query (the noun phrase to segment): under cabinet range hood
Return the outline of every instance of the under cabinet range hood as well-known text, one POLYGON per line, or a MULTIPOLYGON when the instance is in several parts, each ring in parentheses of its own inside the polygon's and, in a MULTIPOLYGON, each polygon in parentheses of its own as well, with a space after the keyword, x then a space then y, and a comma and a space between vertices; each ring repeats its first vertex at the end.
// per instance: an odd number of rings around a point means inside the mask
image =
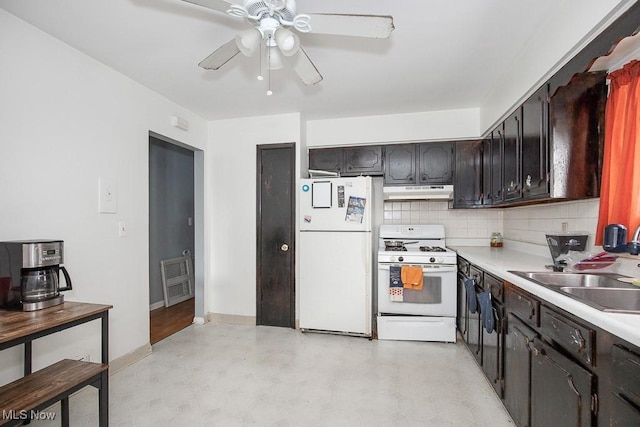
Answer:
POLYGON ((384 200, 452 200, 454 187, 451 185, 428 185, 424 186, 383 186, 383 196, 384 200))

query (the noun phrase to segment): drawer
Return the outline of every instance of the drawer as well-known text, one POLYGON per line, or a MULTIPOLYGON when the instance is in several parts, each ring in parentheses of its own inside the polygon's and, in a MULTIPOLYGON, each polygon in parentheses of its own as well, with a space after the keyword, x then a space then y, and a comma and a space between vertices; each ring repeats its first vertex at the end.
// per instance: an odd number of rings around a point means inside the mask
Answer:
POLYGON ((540 325, 542 335, 551 339, 570 354, 587 365, 594 366, 595 344, 595 330, 589 328, 571 319, 564 315, 554 311, 543 305, 540 311, 540 325))
POLYGON ((462 258, 458 257, 458 271, 468 278, 469 274, 469 269, 470 265, 468 261, 462 258))
POLYGON ((485 272, 484 277, 484 291, 490 291, 492 295, 492 298, 500 302, 504 302, 503 298, 504 290, 503 280, 489 274, 485 272))
POLYGON ((619 345, 614 345, 612 351, 612 387, 615 392, 623 396, 634 404, 640 409, 640 355, 637 354, 619 345))
POLYGON ((539 327, 539 318, 540 302, 536 299, 521 291, 516 287, 512 285, 507 286, 506 299, 506 303, 507 309, 522 321, 535 328, 539 327))
POLYGON ((481 289, 485 288, 484 287, 483 282, 484 277, 483 270, 480 269, 472 265, 470 265, 469 270, 469 277, 473 278, 475 281, 476 286, 477 286, 481 289))

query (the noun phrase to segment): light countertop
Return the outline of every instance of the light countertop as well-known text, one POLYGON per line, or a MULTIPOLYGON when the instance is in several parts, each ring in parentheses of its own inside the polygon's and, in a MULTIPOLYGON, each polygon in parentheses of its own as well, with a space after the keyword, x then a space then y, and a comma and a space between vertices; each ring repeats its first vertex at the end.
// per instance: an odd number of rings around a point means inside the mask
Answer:
POLYGON ((551 263, 549 258, 519 250, 504 248, 449 246, 462 257, 486 271, 516 285, 526 291, 595 325, 635 345, 640 347, 640 314, 629 314, 604 312, 516 275, 508 272, 509 270, 526 271, 550 271, 544 267, 551 263))

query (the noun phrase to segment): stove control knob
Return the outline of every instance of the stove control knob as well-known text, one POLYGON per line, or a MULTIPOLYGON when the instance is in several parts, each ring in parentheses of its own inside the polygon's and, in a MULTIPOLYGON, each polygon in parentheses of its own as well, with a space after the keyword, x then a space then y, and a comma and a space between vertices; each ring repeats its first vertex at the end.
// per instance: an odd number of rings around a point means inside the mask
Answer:
POLYGON ((403 260, 404 262, 404 257, 400 256, 399 258, 398 256, 398 261, 402 262, 403 260))
POLYGON ((436 260, 436 258, 434 257, 432 257, 428 260, 432 263, 434 263, 436 260))
POLYGON ((437 259, 438 263, 443 263, 444 261, 445 260, 441 257, 440 257, 438 258, 437 259))

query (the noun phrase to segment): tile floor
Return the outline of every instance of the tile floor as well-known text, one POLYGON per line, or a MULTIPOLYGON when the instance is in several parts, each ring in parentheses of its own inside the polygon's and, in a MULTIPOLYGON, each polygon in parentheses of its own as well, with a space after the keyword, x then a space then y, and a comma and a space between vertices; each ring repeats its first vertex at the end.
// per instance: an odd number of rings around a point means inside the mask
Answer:
MULTIPOLYGON (((209 323, 205 325, 193 325, 153 346, 153 354, 110 377, 110 426, 426 426, 483 426, 500 427, 514 424, 463 344, 398 342, 299 332, 290 329, 209 323)), ((88 387, 70 399, 71 426, 95 426, 97 417, 97 391, 88 387)), ((59 425, 59 419, 54 422, 33 421, 34 426, 59 425)))

